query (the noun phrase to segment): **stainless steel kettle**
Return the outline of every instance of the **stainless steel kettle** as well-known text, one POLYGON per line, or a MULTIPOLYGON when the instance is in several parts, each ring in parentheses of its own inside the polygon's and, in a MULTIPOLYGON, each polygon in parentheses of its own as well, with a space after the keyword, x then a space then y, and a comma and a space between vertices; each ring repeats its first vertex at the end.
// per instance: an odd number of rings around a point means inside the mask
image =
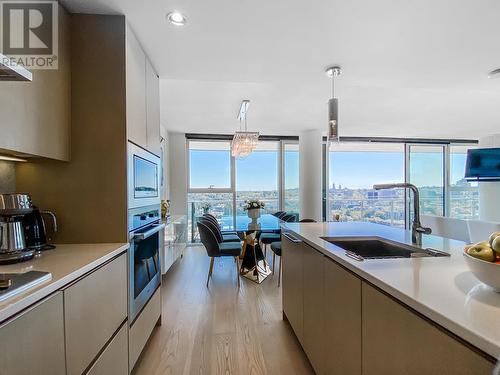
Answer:
POLYGON ((24 251, 26 248, 25 236, 24 229, 22 221, 14 219, 8 221, 4 221, 0 222, 0 253, 7 253, 11 252, 24 251))

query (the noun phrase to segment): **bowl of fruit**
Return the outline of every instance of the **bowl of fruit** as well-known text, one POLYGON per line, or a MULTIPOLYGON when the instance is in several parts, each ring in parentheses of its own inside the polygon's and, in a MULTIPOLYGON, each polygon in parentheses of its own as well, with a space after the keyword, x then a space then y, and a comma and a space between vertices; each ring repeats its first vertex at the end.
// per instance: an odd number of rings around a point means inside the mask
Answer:
POLYGON ((493 288, 495 291, 500 293, 500 232, 496 232, 490 235, 489 240, 466 246, 464 249, 464 256, 467 264, 473 274, 481 281, 485 284, 493 288))

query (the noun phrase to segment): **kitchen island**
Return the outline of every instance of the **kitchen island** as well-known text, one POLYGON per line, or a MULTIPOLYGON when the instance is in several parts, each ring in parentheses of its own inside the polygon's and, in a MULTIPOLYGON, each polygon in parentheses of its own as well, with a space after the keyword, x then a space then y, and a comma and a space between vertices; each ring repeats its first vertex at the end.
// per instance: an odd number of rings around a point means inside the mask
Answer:
POLYGON ((490 374, 500 353, 500 295, 479 282, 468 269, 463 259, 462 250, 466 243, 431 235, 424 235, 421 248, 432 248, 449 253, 447 257, 435 257, 355 260, 347 255, 345 250, 321 238, 324 237, 376 237, 404 244, 411 244, 411 232, 400 229, 369 223, 288 223, 283 226, 283 310, 317 373, 370 374, 417 373, 490 374))

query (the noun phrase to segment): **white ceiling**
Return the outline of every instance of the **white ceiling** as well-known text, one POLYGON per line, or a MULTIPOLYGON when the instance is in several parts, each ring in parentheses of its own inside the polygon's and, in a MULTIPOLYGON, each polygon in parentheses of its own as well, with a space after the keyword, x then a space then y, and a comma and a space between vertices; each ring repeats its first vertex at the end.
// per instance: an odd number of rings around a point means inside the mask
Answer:
POLYGON ((326 128, 326 103, 330 95, 330 81, 324 74, 324 68, 333 63, 342 65, 343 73, 336 86, 340 104, 340 134, 348 136, 373 136, 473 138, 500 132, 500 79, 487 79, 487 72, 500 66, 500 2, 496 0, 320 0, 251 0, 147 0, 65 0, 65 4, 71 11, 125 14, 161 77, 162 122, 169 130, 185 132, 230 133, 238 126, 236 117, 241 99, 250 99, 249 128, 265 134, 298 134, 301 130, 326 128), (165 14, 172 10, 179 10, 188 17, 188 24, 182 28, 167 24, 165 14))

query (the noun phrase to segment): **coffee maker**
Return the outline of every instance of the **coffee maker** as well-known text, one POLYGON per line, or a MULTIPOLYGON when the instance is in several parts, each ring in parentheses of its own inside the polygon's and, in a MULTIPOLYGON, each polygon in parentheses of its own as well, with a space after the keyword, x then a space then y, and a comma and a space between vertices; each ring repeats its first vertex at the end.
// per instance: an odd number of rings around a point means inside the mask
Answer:
POLYGON ((29 249, 26 245, 26 240, 23 221, 24 215, 30 214, 33 210, 30 197, 26 194, 0 194, 0 264, 17 262, 32 259, 36 252, 36 249, 29 249))
POLYGON ((29 194, 0 194, 0 264, 17 262, 31 259, 36 253, 41 251, 55 248, 55 246, 48 244, 48 239, 44 216, 50 217, 52 222, 52 231, 54 234, 57 230, 57 223, 55 215, 49 211, 41 211, 33 205, 29 194))
POLYGON ((23 223, 27 248, 39 251, 54 249, 56 247, 48 243, 49 241, 47 226, 44 217, 50 217, 52 233, 57 233, 57 223, 56 216, 51 211, 41 211, 37 206, 32 206, 32 211, 23 217, 23 223))

